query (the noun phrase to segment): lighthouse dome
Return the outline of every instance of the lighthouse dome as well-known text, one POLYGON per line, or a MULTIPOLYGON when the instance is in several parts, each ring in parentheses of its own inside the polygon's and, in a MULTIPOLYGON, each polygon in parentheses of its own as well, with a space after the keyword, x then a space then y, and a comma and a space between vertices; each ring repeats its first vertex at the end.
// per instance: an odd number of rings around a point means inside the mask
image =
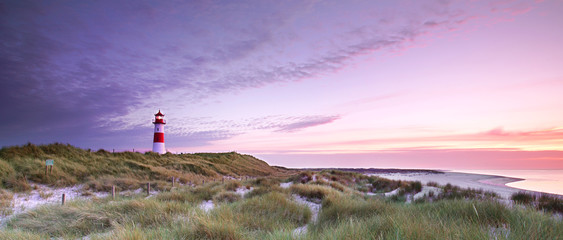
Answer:
POLYGON ((166 124, 166 121, 164 119, 164 114, 162 114, 160 110, 159 110, 157 114, 155 114, 155 119, 153 121, 154 124, 166 124))

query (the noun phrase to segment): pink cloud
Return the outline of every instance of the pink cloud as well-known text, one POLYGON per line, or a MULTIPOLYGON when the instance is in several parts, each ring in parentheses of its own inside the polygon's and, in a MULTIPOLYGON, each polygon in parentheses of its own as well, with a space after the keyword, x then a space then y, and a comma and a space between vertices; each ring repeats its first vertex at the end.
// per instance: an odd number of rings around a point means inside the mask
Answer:
POLYGON ((368 153, 338 154, 256 154, 262 159, 273 165, 280 165, 288 167, 326 167, 379 168, 415 168, 438 169, 452 170, 461 169, 563 169, 563 151, 531 151, 496 149, 420 149, 416 150, 410 149, 397 150, 391 151, 376 151, 368 153))
POLYGON ((563 128, 558 128, 542 130, 528 131, 506 131, 502 128, 499 127, 485 132, 470 134, 460 134, 436 136, 416 137, 392 138, 370 139, 364 140, 340 142, 334 143, 334 145, 358 145, 367 144, 390 143, 409 143, 440 142, 444 141, 453 142, 469 141, 514 142, 525 142, 532 143, 537 141, 552 140, 563 140, 563 128))

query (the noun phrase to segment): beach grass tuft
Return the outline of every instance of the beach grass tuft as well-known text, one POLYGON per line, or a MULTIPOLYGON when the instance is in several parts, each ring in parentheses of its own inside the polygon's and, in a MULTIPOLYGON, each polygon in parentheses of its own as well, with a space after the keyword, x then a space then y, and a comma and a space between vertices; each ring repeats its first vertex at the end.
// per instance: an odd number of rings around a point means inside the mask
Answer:
POLYGON ((511 200, 515 202, 515 203, 528 205, 533 203, 535 200, 536 199, 534 195, 529 193, 523 192, 520 192, 512 194, 511 199, 511 200))

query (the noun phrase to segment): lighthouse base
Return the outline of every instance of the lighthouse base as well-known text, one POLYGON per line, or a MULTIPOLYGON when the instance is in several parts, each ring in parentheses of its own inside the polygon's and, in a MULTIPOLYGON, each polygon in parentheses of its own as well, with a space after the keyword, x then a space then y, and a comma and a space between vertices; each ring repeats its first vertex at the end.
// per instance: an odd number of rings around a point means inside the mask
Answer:
POLYGON ((160 154, 164 154, 166 153, 165 146, 163 142, 153 142, 153 149, 152 151, 160 154))

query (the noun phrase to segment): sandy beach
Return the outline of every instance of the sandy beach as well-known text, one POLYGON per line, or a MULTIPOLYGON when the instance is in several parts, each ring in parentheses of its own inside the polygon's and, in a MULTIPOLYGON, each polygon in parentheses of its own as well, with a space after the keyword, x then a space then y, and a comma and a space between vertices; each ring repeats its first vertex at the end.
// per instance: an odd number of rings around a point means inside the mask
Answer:
POLYGON ((489 175, 475 174, 445 171, 442 173, 427 173, 423 172, 403 173, 378 173, 370 174, 394 180, 398 180, 419 181, 425 184, 429 182, 435 182, 441 185, 445 185, 449 183, 464 188, 482 189, 486 191, 491 191, 495 192, 505 199, 509 199, 512 194, 521 191, 525 191, 525 190, 514 188, 504 185, 511 182, 524 180, 523 179, 489 175))

